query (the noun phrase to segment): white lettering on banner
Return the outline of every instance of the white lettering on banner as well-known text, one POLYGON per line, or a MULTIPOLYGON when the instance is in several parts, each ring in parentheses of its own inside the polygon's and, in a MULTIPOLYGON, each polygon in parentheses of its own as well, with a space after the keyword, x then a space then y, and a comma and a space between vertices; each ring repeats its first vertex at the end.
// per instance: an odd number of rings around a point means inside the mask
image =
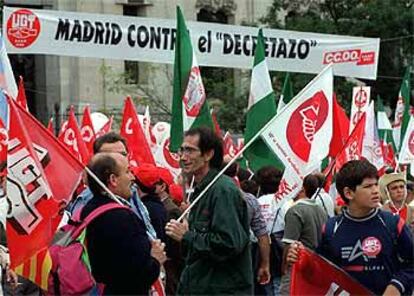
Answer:
MULTIPOLYGON (((27 9, 4 7, 3 16, 3 29, 6 47, 9 53, 22 54, 45 54, 86 57, 132 60, 160 63, 174 63, 174 48, 176 36, 175 20, 147 18, 59 11, 27 9), (27 36, 18 32, 30 32, 27 36)), ((264 29, 265 51, 269 70, 309 73, 318 73, 328 64, 333 63, 335 75, 372 79, 376 79, 379 53, 379 39, 299 32, 270 29, 264 29)), ((206 66, 250 69, 253 62, 254 51, 256 47, 258 28, 210 23, 189 22, 187 24, 199 65, 206 66)))
POLYGON ((7 198, 9 202, 9 209, 7 218, 9 218, 14 228, 21 234, 30 234, 42 220, 42 216, 37 210, 35 205, 42 199, 49 199, 53 196, 49 187, 41 173, 40 169, 33 158, 25 147, 21 147, 21 143, 16 137, 9 142, 8 168, 7 185, 7 198))

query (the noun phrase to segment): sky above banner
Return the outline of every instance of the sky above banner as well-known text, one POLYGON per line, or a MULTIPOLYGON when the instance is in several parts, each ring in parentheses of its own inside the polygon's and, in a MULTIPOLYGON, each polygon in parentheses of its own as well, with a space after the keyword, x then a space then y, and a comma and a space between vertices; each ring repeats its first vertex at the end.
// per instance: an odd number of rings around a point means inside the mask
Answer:
MULTIPOLYGON (((175 19, 165 19, 146 18, 72 12, 4 7, 3 16, 3 29, 5 42, 8 53, 31 54, 42 54, 132 60, 160 63, 173 63, 176 31, 175 19)), ((270 29, 264 29, 265 49, 269 70, 308 73, 318 73, 328 64, 333 63, 334 75, 371 79, 376 79, 379 53, 379 39, 299 32, 270 29)), ((258 30, 257 27, 238 26, 197 22, 187 22, 195 52, 200 65, 222 67, 251 69, 258 30)))

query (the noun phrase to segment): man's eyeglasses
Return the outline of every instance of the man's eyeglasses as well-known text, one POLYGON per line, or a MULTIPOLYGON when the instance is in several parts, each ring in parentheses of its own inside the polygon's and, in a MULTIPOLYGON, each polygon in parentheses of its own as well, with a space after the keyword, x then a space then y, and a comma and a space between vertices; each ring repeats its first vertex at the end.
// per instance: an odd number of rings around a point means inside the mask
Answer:
POLYGON ((177 153, 180 155, 188 155, 200 150, 201 149, 187 146, 185 147, 181 147, 179 148, 177 153))

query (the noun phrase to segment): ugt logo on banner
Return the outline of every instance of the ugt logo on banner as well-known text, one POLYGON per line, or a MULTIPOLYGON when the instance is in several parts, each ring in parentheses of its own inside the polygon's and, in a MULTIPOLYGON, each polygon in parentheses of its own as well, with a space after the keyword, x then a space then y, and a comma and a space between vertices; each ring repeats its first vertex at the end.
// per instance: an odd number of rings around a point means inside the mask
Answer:
POLYGON ((21 9, 12 13, 7 21, 7 34, 8 38, 14 47, 21 48, 25 48, 29 46, 35 42, 39 35, 40 31, 40 23, 39 19, 31 10, 25 9, 21 9))

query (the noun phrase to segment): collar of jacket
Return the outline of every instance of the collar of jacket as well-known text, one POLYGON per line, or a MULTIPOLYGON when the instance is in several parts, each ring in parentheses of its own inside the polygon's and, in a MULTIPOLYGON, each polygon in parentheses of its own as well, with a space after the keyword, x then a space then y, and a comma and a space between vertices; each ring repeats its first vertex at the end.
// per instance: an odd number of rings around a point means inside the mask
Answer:
POLYGON ((214 178, 218 173, 219 172, 215 169, 210 169, 207 174, 201 181, 200 183, 196 184, 196 186, 194 188, 194 193, 191 198, 191 200, 194 200, 204 189, 214 178))

